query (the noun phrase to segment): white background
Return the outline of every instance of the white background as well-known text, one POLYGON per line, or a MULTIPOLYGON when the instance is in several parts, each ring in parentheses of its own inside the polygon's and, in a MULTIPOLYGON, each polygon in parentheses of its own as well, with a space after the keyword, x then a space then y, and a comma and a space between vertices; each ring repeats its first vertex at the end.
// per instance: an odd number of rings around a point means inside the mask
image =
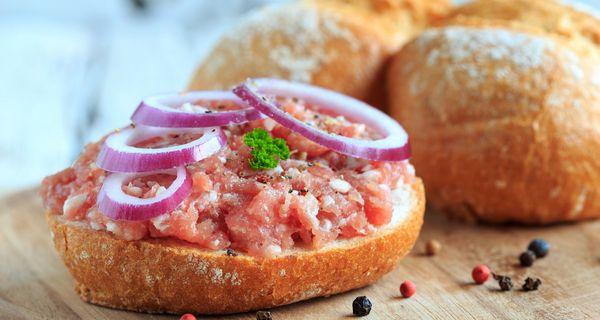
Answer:
MULTIPOLYGON (((125 124, 141 98, 155 93, 177 91, 184 88, 198 62, 221 34, 235 23, 241 15, 266 3, 279 3, 287 0, 147 0, 144 7, 136 6, 133 0, 78 1, 74 0, 14 0, 0 0, 0 193, 37 185, 42 177, 68 166, 78 154, 85 143, 95 140, 110 130, 125 124)), ((583 2, 600 9, 600 0, 588 0, 583 2)))

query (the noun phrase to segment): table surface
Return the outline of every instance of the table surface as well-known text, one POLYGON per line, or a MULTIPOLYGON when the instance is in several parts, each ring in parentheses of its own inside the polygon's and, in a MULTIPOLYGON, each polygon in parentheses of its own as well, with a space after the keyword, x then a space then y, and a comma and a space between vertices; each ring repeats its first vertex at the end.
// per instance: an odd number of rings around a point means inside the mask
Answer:
MULTIPOLYGON (((275 319, 342 319, 351 317, 351 303, 356 296, 367 295, 375 305, 367 319, 600 319, 600 221, 537 228, 513 226, 498 226, 472 225, 448 220, 440 214, 428 211, 423 232, 413 252, 406 257, 397 268, 374 285, 331 297, 315 299, 271 310, 275 319), (511 292, 500 291, 495 280, 482 285, 473 285, 470 275, 473 266, 485 262, 494 272, 511 276, 516 285, 511 292), (544 238, 553 245, 550 254, 529 268, 520 267, 516 259, 532 238, 544 238), (409 299, 399 298, 398 285, 405 279, 414 280, 418 289, 416 295, 409 299), (432 257, 423 254, 423 245, 429 239, 436 239, 444 245, 439 255, 432 257), (526 292, 519 289, 526 276, 540 277, 543 283, 538 291, 526 292)), ((107 309, 82 302, 74 292, 70 276, 52 247, 40 200, 34 191, 23 191, 0 199, 0 314, 2 319, 178 319, 173 316, 151 315, 107 309)), ((254 314, 238 314, 223 319, 254 319, 254 314)))

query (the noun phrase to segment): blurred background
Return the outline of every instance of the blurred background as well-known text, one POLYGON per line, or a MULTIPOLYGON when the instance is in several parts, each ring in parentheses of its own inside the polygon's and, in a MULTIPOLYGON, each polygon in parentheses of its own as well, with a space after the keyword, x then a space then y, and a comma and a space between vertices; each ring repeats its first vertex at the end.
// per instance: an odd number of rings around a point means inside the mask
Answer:
MULTIPOLYGON (((184 88, 198 63, 222 33, 234 25, 242 14, 268 4, 280 4, 290 0, 114 0, 92 1, 62 0, 0 0, 0 119, 3 123, 0 127, 0 195, 28 187, 36 186, 44 176, 62 169, 70 164, 77 156, 85 143, 96 140, 109 131, 126 123, 142 97, 157 93, 178 91, 184 88)), ((600 0, 581 0, 583 7, 600 9, 600 0)))
POLYGON ((178 91, 184 88, 199 61, 223 32, 234 24, 241 15, 265 4, 280 3, 285 0, 163 0, 114 0, 92 1, 62 0, 0 0, 0 97, 0 179, 0 194, 23 188, 37 185, 44 176, 62 169, 72 163, 86 143, 96 140, 114 128, 127 124, 129 117, 141 98, 156 93, 178 91))

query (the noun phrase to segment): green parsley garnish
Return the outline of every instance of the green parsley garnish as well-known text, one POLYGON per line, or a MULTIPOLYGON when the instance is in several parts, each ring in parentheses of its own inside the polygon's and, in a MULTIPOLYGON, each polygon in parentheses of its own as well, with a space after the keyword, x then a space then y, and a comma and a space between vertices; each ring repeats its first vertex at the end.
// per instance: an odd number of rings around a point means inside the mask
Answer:
POLYGON ((285 140, 279 138, 273 139, 267 131, 261 128, 255 128, 252 132, 248 133, 244 136, 244 143, 252 149, 251 153, 252 157, 249 161, 250 167, 255 170, 275 168, 278 164, 277 157, 282 160, 286 160, 290 157, 290 152, 285 140))

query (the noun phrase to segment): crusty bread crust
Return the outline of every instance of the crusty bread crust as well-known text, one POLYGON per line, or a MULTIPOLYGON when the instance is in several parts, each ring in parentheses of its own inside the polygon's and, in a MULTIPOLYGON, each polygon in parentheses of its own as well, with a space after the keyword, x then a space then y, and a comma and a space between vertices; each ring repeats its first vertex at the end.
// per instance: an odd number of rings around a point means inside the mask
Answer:
POLYGON ((593 45, 522 24, 517 25, 504 21, 471 21, 467 23, 428 30, 404 47, 395 57, 388 74, 391 113, 408 131, 413 152, 412 161, 427 187, 428 203, 464 219, 492 222, 516 222, 530 224, 544 224, 600 217, 600 81, 600 63, 595 58, 593 45))
POLYGON ((97 231, 73 222, 66 223, 57 215, 47 213, 47 219, 53 234, 54 244, 75 280, 75 288, 84 301, 109 307, 147 312, 220 314, 241 312, 283 305, 319 296, 327 296, 371 284, 393 268, 397 263, 413 246, 417 238, 423 221, 424 205, 424 192, 421 180, 417 178, 412 187, 412 206, 409 214, 397 226, 380 230, 373 236, 336 241, 334 245, 318 250, 297 250, 272 258, 260 258, 242 255, 229 257, 224 251, 214 252, 200 250, 184 242, 165 239, 130 241, 118 239, 105 231, 97 231))
POLYGON ((188 90, 227 89, 251 77, 272 77, 310 83, 341 92, 383 108, 385 104, 384 97, 385 64, 391 55, 426 24, 433 17, 446 12, 449 7, 447 0, 368 0, 354 1, 332 0, 315 0, 278 7, 263 9, 243 19, 237 28, 223 36, 201 63, 188 86, 188 90))
POLYGON ((596 46, 600 46, 600 22, 596 17, 555 0, 477 0, 454 8, 449 14, 436 22, 438 26, 447 25, 463 24, 469 20, 478 21, 504 21, 516 26, 524 26, 536 29, 577 41, 584 41, 596 46))

